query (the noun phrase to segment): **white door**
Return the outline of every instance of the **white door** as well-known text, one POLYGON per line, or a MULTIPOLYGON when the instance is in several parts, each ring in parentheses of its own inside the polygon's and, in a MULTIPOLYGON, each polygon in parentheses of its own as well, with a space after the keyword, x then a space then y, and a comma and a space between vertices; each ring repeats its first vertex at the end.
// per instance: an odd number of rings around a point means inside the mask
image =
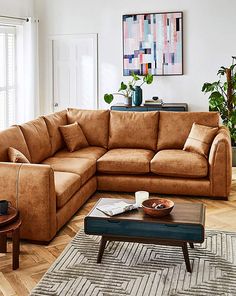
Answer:
POLYGON ((52 41, 52 92, 53 106, 54 112, 69 107, 74 107, 84 109, 97 109, 97 34, 82 34, 80 35, 71 35, 55 37, 52 41))

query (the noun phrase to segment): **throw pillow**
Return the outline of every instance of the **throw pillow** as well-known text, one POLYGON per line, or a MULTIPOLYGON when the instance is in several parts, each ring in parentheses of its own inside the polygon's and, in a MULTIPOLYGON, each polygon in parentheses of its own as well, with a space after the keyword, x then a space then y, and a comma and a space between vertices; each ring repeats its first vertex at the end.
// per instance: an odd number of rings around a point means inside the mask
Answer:
POLYGON ((28 159, 27 159, 25 155, 18 150, 12 147, 9 147, 8 150, 8 156, 10 161, 14 163, 30 163, 28 159))
POLYGON ((193 123, 190 133, 185 143, 183 150, 200 154, 206 157, 208 157, 209 150, 212 142, 218 130, 217 126, 216 128, 215 128, 197 124, 193 123))
POLYGON ((89 146, 88 142, 81 128, 77 122, 75 122, 75 123, 63 126, 59 126, 59 128, 61 132, 68 149, 71 152, 78 150, 82 148, 87 147, 89 146))

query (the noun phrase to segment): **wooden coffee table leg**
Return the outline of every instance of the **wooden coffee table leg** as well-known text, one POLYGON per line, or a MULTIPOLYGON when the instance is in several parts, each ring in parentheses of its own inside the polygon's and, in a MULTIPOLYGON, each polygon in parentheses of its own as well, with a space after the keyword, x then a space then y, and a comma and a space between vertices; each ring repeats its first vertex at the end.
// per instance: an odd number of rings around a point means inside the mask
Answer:
POLYGON ((187 271, 191 273, 192 272, 190 264, 188 250, 187 244, 186 242, 182 245, 182 249, 183 253, 186 266, 187 271))
POLYGON ((101 263, 102 258, 105 248, 107 241, 103 236, 101 238, 99 250, 97 258, 97 263, 101 263))
POLYGON ((7 251, 7 235, 5 234, 1 234, 0 237, 0 253, 6 253, 7 251))
POLYGON ((193 243, 189 243, 191 249, 192 248, 193 249, 194 248, 194 244, 193 243))
POLYGON ((12 257, 13 259, 12 266, 13 264, 13 270, 15 270, 19 268, 19 259, 20 249, 19 228, 17 228, 17 229, 13 231, 12 237, 13 251, 12 257))

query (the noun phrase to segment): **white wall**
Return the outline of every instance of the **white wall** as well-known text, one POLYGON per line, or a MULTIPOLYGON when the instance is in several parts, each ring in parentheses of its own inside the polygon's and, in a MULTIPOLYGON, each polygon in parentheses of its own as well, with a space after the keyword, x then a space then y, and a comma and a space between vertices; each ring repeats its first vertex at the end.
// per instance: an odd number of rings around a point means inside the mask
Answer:
POLYGON ((0 15, 11 16, 19 17, 23 17, 32 16, 34 12, 34 0, 0 0, 0 15))
POLYGON ((98 33, 98 45, 99 103, 100 109, 109 107, 103 102, 103 93, 116 91, 122 79, 127 80, 122 75, 122 26, 121 19, 123 14, 151 12, 184 11, 184 76, 156 77, 152 86, 144 87, 144 98, 149 98, 156 95, 168 102, 187 102, 191 110, 201 111, 208 110, 208 101, 201 91, 202 84, 206 81, 215 80, 217 69, 222 65, 227 65, 231 63, 231 56, 236 54, 236 42, 235 38, 236 20, 236 0, 230 0, 148 0, 121 0, 117 1, 105 0, 36 0, 36 12, 40 20, 39 30, 40 34, 40 95, 42 112, 50 112, 52 104, 49 100, 48 69, 49 62, 48 57, 48 36, 53 35, 87 33, 98 33))

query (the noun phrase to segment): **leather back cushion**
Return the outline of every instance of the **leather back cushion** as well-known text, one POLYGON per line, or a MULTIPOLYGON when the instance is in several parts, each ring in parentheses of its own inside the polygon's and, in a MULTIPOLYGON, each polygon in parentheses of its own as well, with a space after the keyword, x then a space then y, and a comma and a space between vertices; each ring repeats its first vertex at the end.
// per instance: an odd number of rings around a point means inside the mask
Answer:
POLYGON ((158 125, 158 119, 159 115, 158 112, 127 112, 111 111, 110 114, 109 137, 109 149, 116 148, 138 148, 156 150, 157 141, 158 125))
POLYGON ((160 112, 159 125, 158 139, 157 144, 157 150, 168 149, 183 149, 185 143, 194 122, 203 125, 213 127, 219 127, 219 114, 216 112, 160 112))
POLYGON ((26 156, 29 161, 31 160, 30 154, 24 137, 22 133, 22 132, 18 126, 13 126, 9 128, 0 132, 0 161, 9 161, 8 154, 8 147, 12 147, 18 150, 26 156))
POLYGON ((108 136, 109 114, 109 110, 84 110, 69 108, 67 112, 68 123, 70 124, 75 122, 77 121, 82 129, 85 136, 90 146, 97 146, 107 148, 108 142, 108 136))
POLYGON ((43 160, 51 156, 51 145, 49 136, 46 124, 43 118, 44 117, 41 117, 26 123, 22 124, 20 127, 24 135, 31 157, 31 162, 34 163, 39 163, 43 160))
POLYGON ((44 119, 45 121, 47 126, 50 139, 52 148, 51 153, 51 155, 53 155, 59 150, 65 147, 65 144, 62 136, 59 129, 59 126, 62 126, 67 125, 67 110, 62 110, 64 111, 56 112, 56 113, 45 116, 44 115, 44 119))

